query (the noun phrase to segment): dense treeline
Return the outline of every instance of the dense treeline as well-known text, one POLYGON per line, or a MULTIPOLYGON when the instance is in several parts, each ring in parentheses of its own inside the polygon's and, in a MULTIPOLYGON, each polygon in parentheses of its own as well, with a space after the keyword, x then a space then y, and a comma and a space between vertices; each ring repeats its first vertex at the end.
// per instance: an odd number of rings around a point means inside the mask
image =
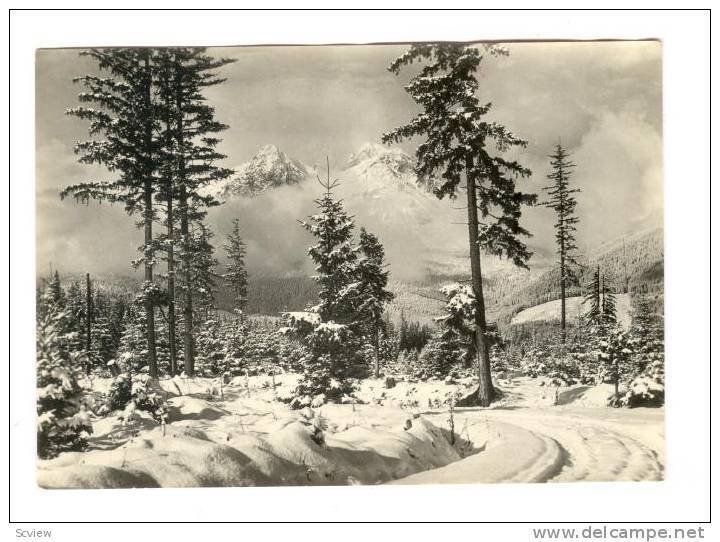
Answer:
MULTIPOLYGON (((318 287, 311 277, 303 276, 291 276, 281 277, 250 274, 248 278, 248 291, 245 309, 248 314, 277 316, 284 312, 301 310, 318 297, 318 287)), ((217 290, 216 299, 216 306, 220 309, 230 311, 234 309, 233 294, 224 280, 217 280, 216 285, 217 290)))

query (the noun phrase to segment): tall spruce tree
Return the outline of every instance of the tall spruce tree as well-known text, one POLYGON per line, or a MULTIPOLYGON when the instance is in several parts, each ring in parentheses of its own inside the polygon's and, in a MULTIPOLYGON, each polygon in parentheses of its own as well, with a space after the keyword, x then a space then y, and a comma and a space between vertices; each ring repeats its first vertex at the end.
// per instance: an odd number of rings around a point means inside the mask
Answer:
POLYGON ((365 228, 361 228, 358 245, 359 251, 359 256, 356 266, 358 305, 357 309, 372 343, 374 352, 374 374, 376 378, 380 376, 380 336, 383 325, 383 315, 386 305, 395 297, 387 288, 389 273, 386 268, 384 248, 376 236, 368 232, 365 228))
POLYGON ((155 345, 153 269, 154 264, 153 225, 154 218, 153 197, 156 186, 156 152, 159 144, 154 135, 156 131, 156 115, 153 91, 154 65, 152 59, 154 52, 150 49, 95 49, 80 53, 95 60, 99 69, 106 77, 91 75, 76 78, 86 89, 77 96, 83 105, 68 109, 67 114, 88 121, 90 139, 76 144, 75 151, 81 163, 103 165, 116 176, 113 180, 82 183, 69 186, 61 192, 61 197, 73 196, 80 202, 95 200, 123 204, 128 214, 141 214, 144 233, 141 262, 144 266, 144 301, 147 315, 145 328, 150 377, 157 377, 155 345))
POLYGON ((161 164, 160 168, 161 188, 157 193, 158 203, 165 206, 164 234, 158 237, 158 246, 164 254, 167 268, 166 276, 168 313, 167 318, 169 366, 170 375, 178 374, 177 332, 176 293, 176 269, 175 256, 178 237, 175 201, 179 196, 176 184, 177 168, 175 141, 175 125, 176 121, 175 108, 176 101, 173 84, 174 76, 174 49, 161 49, 158 53, 158 115, 162 123, 160 138, 162 142, 161 164))
POLYGON ((575 278, 572 266, 577 264, 574 254, 577 249, 575 242, 576 225, 579 220, 575 215, 575 209, 577 202, 573 194, 580 192, 579 188, 571 188, 569 182, 572 171, 575 166, 569 159, 569 153, 558 143, 555 148, 555 152, 550 156, 552 171, 547 177, 554 183, 544 188, 550 198, 543 204, 554 210, 557 219, 554 225, 560 276, 561 321, 561 340, 564 344, 566 340, 566 288, 568 280, 575 278))
POLYGON ((225 267, 226 271, 223 277, 229 284, 234 296, 235 307, 242 319, 247 302, 248 288, 248 274, 245 266, 246 246, 240 234, 239 220, 237 218, 232 220, 232 227, 231 231, 227 236, 227 241, 223 248, 225 249, 228 261, 225 267))
POLYGON ((219 166, 218 162, 226 157, 215 149, 221 140, 216 136, 228 126, 216 120, 214 108, 208 104, 204 94, 206 88, 223 83, 224 79, 217 76, 216 70, 232 62, 232 59, 220 58, 216 59, 206 54, 203 48, 176 48, 165 59, 164 69, 169 73, 168 77, 161 78, 165 100, 170 103, 174 102, 170 133, 174 142, 172 160, 174 166, 173 191, 177 199, 177 220, 179 224, 179 251, 183 286, 183 350, 185 373, 189 376, 194 375, 194 348, 193 287, 194 281, 193 260, 199 255, 193 249, 204 250, 206 244, 196 241, 203 231, 201 225, 207 213, 207 208, 217 205, 219 201, 203 192, 202 188, 209 183, 229 177, 234 171, 219 166))
MULTIPOLYGON (((523 205, 535 205, 536 196, 516 190, 516 178, 530 176, 530 171, 516 162, 503 158, 499 155, 510 148, 526 146, 526 142, 516 136, 500 123, 484 120, 492 104, 481 104, 477 96, 479 86, 476 74, 483 57, 479 48, 457 43, 415 44, 387 68, 396 74, 415 61, 426 62, 421 71, 404 87, 422 111, 407 124, 383 135, 383 142, 399 142, 417 136, 424 138, 416 152, 416 174, 425 180, 438 198, 457 197, 464 176, 467 201, 469 247, 473 292, 477 305, 475 313, 475 338, 477 350, 479 385, 477 394, 478 404, 488 406, 495 395, 492 385, 480 253, 481 248, 494 255, 507 256, 518 266, 526 267, 531 253, 519 237, 530 235, 519 223, 523 205)), ((507 54, 506 50, 493 46, 485 46, 491 54, 507 54)))

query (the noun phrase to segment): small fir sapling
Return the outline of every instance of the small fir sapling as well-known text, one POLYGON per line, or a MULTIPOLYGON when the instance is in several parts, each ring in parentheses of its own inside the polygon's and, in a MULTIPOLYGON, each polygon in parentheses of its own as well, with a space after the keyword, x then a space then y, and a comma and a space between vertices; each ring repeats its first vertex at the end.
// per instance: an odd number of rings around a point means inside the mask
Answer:
POLYGON ((65 451, 81 451, 87 447, 87 437, 93 432, 90 420, 91 398, 78 383, 79 371, 84 353, 73 350, 77 332, 73 331, 71 327, 72 314, 65 307, 58 280, 57 288, 48 287, 42 297, 43 309, 39 314, 36 343, 37 363, 36 367, 37 383, 37 453, 40 458, 47 459, 54 457, 65 451))

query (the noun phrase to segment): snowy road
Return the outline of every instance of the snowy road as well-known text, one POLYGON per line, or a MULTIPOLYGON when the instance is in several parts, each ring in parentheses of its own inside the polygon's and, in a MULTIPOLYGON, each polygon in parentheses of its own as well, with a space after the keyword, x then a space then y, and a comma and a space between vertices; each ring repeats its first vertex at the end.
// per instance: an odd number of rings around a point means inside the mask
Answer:
POLYGON ((570 406, 548 407, 529 409, 520 406, 494 409, 462 409, 457 412, 456 423, 458 427, 467 426, 467 434, 475 445, 482 448, 480 452, 441 468, 412 475, 392 482, 396 484, 601 481, 621 480, 625 481, 662 480, 664 467, 664 409, 641 409, 627 410, 570 406))
POLYGON ((357 404, 326 404, 308 412, 291 410, 276 397, 298 385, 295 377, 284 375, 281 387, 273 388, 266 376, 240 377, 225 387, 221 398, 208 395, 209 378, 160 383, 175 393, 168 398, 168 423, 162 427, 148 415, 125 424, 117 414, 95 418, 89 451, 67 452, 54 459, 39 462, 38 485, 47 488, 190 487, 266 485, 308 485, 541 482, 662 480, 664 471, 664 408, 615 409, 603 406, 613 386, 576 386, 557 388, 540 379, 518 377, 498 379, 501 398, 489 408, 460 408, 453 411, 455 441, 450 438, 450 412, 443 398, 461 389, 465 394, 474 388, 435 381, 423 382, 402 381, 387 389, 382 380, 366 380, 360 392, 365 401, 357 404), (315 440, 314 420, 322 425, 323 442, 315 440))

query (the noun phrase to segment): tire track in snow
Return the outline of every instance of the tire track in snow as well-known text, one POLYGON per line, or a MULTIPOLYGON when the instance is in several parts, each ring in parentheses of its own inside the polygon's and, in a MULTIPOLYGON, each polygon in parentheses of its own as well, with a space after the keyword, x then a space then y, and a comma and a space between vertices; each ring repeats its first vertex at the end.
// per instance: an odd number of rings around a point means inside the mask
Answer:
POLYGON ((524 425, 531 425, 535 430, 548 435, 557 440, 568 453, 565 468, 551 481, 609 481, 613 480, 626 481, 661 480, 663 475, 663 466, 658 459, 657 454, 633 437, 605 424, 588 419, 574 419, 572 424, 561 416, 553 418, 539 416, 516 420, 524 425))
MULTIPOLYGON (((488 425, 488 433, 485 448, 480 452, 440 468, 415 474, 389 483, 396 484, 455 483, 544 482, 556 475, 564 465, 565 452, 555 439, 550 437, 511 423, 491 421, 488 425)), ((471 430, 470 437, 474 436, 471 430)))
POLYGON ((662 480, 664 468, 656 452, 616 424, 580 415, 570 415, 562 411, 540 411, 536 412, 489 409, 461 412, 471 423, 469 436, 476 445, 485 442, 481 452, 438 469, 416 474, 391 483, 400 484, 445 483, 551 482, 592 481, 625 481, 662 480), (478 429, 483 427, 486 432, 483 436, 478 429))

